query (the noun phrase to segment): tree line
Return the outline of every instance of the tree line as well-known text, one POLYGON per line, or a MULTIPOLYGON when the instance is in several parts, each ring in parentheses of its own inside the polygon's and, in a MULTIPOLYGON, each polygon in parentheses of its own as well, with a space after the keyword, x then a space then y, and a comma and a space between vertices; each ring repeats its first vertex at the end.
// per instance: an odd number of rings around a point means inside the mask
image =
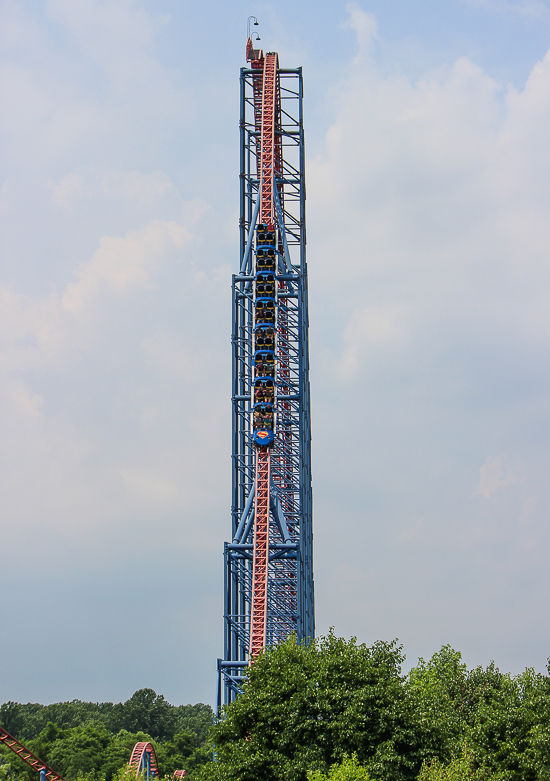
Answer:
MULTIPOLYGON (((0 724, 11 734, 68 781, 76 781, 79 776, 110 781, 117 772, 127 764, 133 747, 138 741, 151 741, 155 748, 161 776, 171 776, 176 769, 186 769, 190 774, 198 767, 212 759, 212 752, 209 743, 209 731, 214 715, 210 706, 203 704, 173 706, 151 689, 146 688, 137 691, 124 703, 93 703, 76 700, 48 705, 8 702, 0 706, 0 724)), ((38 781, 38 774, 5 747, 0 746, 0 778, 24 781, 38 781)))
MULTIPOLYGON (((398 642, 378 642, 370 646, 331 635, 300 645, 293 636, 280 646, 267 649, 247 671, 242 692, 212 725, 212 710, 204 704, 174 707, 150 689, 139 690, 124 704, 72 702, 47 706, 7 703, 0 708, 0 723, 68 780, 124 781, 120 774, 136 741, 150 739, 155 744, 161 775, 170 777, 174 770, 183 768, 197 781, 446 781, 550 781, 550 675, 528 670, 517 676, 502 672, 493 664, 468 670, 459 652, 446 645, 428 661, 421 660, 407 673, 403 673, 404 653, 398 642)), ((11 765, 4 748, 4 765, 0 766, 0 781, 37 781, 36 773, 11 765)))
POLYGON ((518 677, 500 672, 494 663, 468 670, 459 652, 447 646, 403 675, 404 650, 395 642, 378 642, 370 647, 330 635, 306 646, 297 644, 294 638, 260 656, 250 668, 242 695, 225 710, 224 717, 212 730, 218 760, 202 768, 200 777, 205 781, 318 781, 327 777, 332 781, 372 778, 394 781, 550 781, 550 677, 528 669, 518 677))

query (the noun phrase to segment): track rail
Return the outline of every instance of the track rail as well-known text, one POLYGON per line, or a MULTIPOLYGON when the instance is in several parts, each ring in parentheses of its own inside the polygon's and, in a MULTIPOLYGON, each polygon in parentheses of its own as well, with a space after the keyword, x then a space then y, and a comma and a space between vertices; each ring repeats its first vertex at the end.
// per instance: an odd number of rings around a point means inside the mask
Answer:
POLYGON ((30 766, 38 772, 42 770, 46 771, 45 776, 48 781, 66 781, 63 777, 47 765, 22 744, 7 732, 4 728, 0 727, 0 741, 30 766))
MULTIPOLYGON (((268 579, 269 571, 269 526, 270 504, 271 456, 270 448, 257 447, 255 459, 255 490, 253 547, 252 556, 252 578, 249 647, 249 659, 253 661, 266 646, 267 634, 268 579)), ((254 97, 256 126, 259 130, 260 140, 259 157, 259 221, 273 231, 276 221, 275 197, 274 193, 276 172, 278 167, 275 127, 280 108, 278 104, 278 84, 277 80, 278 58, 277 53, 269 53, 254 63, 263 70, 261 91, 256 87, 254 97)))
POLYGON ((260 222, 273 229, 275 222, 275 204, 274 197, 276 162, 275 127, 275 120, 277 109, 277 79, 278 57, 277 53, 268 53, 265 58, 263 73, 261 128, 260 165, 260 222))
POLYGON ((250 660, 254 660, 265 647, 266 643, 268 580, 269 548, 270 477, 270 452, 269 448, 258 447, 256 451, 255 504, 255 517, 253 547, 251 619, 249 655, 250 660))
POLYGON ((141 771, 147 779, 152 778, 158 778, 159 774, 158 767, 158 763, 153 745, 149 742, 137 742, 134 747, 129 762, 129 766, 135 769, 135 776, 137 779, 141 771))
POLYGON ((231 541, 224 544, 224 658, 218 660, 218 704, 231 702, 242 690, 244 670, 266 647, 283 643, 293 631, 300 642, 314 637, 314 589, 313 585, 307 285, 305 214, 304 141, 302 113, 302 69, 280 69, 277 53, 254 49, 252 39, 247 39, 247 67, 241 69, 240 170, 240 272, 233 275, 232 382, 232 454, 233 468, 231 541))

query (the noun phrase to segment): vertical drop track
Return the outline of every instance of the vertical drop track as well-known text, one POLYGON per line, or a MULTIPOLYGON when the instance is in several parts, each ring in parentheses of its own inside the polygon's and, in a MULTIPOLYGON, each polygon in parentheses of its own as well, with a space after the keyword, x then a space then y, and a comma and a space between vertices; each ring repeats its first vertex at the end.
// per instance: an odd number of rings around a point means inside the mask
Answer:
MULTIPOLYGON (((249 659, 253 660, 266 646, 269 546, 270 478, 270 448, 257 446, 256 453, 255 493, 251 605, 250 626, 249 659)), ((275 118, 277 99, 277 54, 267 54, 263 69, 261 120, 260 164, 260 224, 264 225, 272 232, 275 228, 275 209, 274 198, 275 176, 275 118)))
POLYGON ((314 589, 313 580, 307 283, 305 215, 304 141, 302 115, 302 69, 280 69, 277 53, 254 50, 250 38, 247 44, 247 67, 241 69, 241 263, 239 273, 233 276, 233 430, 232 449, 233 471, 232 538, 225 546, 224 621, 224 658, 218 660, 218 706, 231 701, 239 693, 244 669, 267 646, 277 644, 295 632, 299 641, 314 637, 314 589))

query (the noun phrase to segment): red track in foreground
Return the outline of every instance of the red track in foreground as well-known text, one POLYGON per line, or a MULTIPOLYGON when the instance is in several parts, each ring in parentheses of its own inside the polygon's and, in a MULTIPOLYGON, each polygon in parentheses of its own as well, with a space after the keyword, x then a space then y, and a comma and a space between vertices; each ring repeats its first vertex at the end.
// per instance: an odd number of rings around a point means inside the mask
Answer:
POLYGON ((129 765, 136 770, 136 779, 140 772, 144 772, 146 776, 146 758, 147 754, 150 754, 150 769, 155 778, 159 777, 158 765, 156 755, 152 744, 148 742, 138 742, 134 747, 130 758, 129 765))
POLYGON ((65 779, 44 763, 23 745, 10 735, 4 728, 0 727, 0 741, 14 752, 18 756, 39 773, 42 769, 46 769, 46 778, 49 781, 65 781, 65 779))
POLYGON ((270 450, 266 447, 257 447, 256 453, 255 504, 255 516, 253 554, 252 598, 250 633, 249 658, 252 662, 265 647, 266 641, 269 546, 270 475, 270 450))

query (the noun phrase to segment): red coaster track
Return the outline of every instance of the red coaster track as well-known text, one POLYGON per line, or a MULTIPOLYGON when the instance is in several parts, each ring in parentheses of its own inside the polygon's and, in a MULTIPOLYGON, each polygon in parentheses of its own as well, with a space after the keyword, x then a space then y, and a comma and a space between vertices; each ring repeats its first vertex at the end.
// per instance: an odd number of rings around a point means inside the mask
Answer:
MULTIPOLYGON (((250 38, 247 43, 247 59, 252 60, 252 67, 259 72, 254 76, 254 101, 256 130, 259 136, 258 172, 259 176, 259 194, 260 204, 258 221, 272 231, 276 224, 275 194, 276 176, 281 166, 281 149, 276 137, 276 124, 280 112, 278 82, 278 54, 268 52, 265 58, 261 50, 253 50, 250 38)), ((254 660, 266 645, 268 586, 271 453, 268 447, 256 447, 255 497, 255 513, 253 547, 252 584, 249 651, 249 660, 254 660)))
POLYGON ((246 56, 247 66, 240 71, 240 271, 232 277, 232 464, 231 541, 224 545, 224 655, 218 662, 218 707, 235 699, 242 691, 247 669, 265 648, 281 644, 294 632, 299 642, 307 642, 315 636, 312 528, 307 278, 305 218, 305 165, 302 68, 280 68, 277 53, 255 49, 249 33, 246 56))
POLYGON ((153 746, 150 742, 138 742, 134 747, 129 762, 129 766, 136 769, 135 776, 137 779, 141 771, 146 778, 158 778, 159 775, 157 759, 153 746))
POLYGON ((255 516, 253 548, 252 598, 251 613, 249 657, 252 661, 265 648, 266 640, 268 578, 269 546, 270 477, 270 452, 269 448, 258 447, 256 451, 255 504, 255 516))
POLYGON ((10 735, 4 728, 0 727, 0 741, 34 769, 39 773, 42 769, 46 770, 45 776, 48 781, 65 781, 65 779, 44 763, 22 744, 10 735))
MULTIPOLYGON (((49 781, 65 781, 65 779, 42 761, 28 749, 7 732, 4 728, 0 727, 0 741, 30 766, 38 772, 45 771, 45 778, 49 781)), ((139 742, 134 746, 128 766, 135 768, 136 779, 142 772, 145 779, 159 778, 158 764, 154 748, 150 742, 139 742)), ((188 774, 183 770, 177 770, 174 774, 174 779, 180 779, 188 774)))
POLYGON ((265 58, 263 74, 260 156, 260 206, 259 221, 273 230, 275 222, 275 209, 274 196, 276 161, 275 132, 275 119, 277 107, 277 79, 278 57, 276 53, 268 53, 265 58))

